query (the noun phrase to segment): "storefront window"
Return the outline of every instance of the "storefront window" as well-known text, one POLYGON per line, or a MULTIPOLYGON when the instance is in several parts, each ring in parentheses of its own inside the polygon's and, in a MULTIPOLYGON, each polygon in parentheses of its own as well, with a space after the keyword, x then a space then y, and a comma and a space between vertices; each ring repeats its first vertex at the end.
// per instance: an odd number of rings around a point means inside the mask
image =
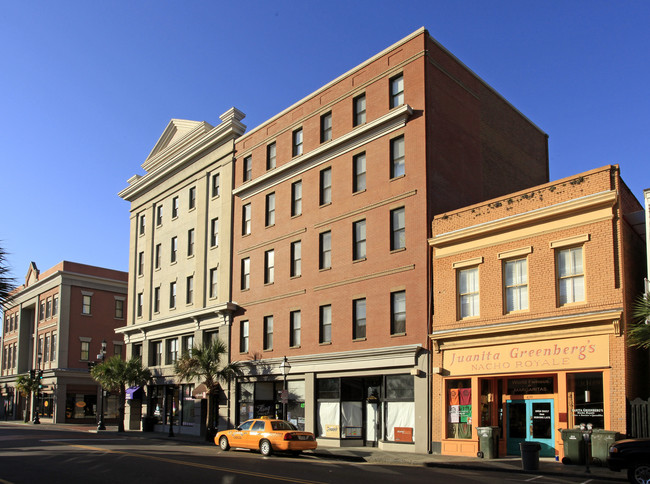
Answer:
POLYGON ((193 426, 195 417, 195 403, 192 394, 194 387, 193 383, 192 384, 184 385, 182 386, 183 392, 182 411, 181 424, 185 426, 193 426))
POLYGON ((320 379, 317 382, 317 407, 318 437, 340 438, 340 381, 337 377, 336 378, 320 379))
POLYGON ((157 423, 162 423, 164 415, 164 408, 163 393, 164 387, 158 386, 152 386, 150 392, 149 403, 150 413, 152 417, 156 418, 157 423))
POLYGON ((447 380, 446 384, 447 392, 447 403, 448 409, 447 430, 446 437, 452 439, 470 439, 472 436, 472 426, 471 383, 471 379, 461 379, 457 380, 447 380))
POLYGON ((386 392, 384 405, 385 431, 385 440, 399 442, 413 442, 415 437, 415 419, 414 390, 413 377, 409 375, 390 375, 385 377, 386 392))
POLYGON ((603 390, 602 373, 598 372, 592 373, 583 373, 569 374, 567 383, 568 391, 568 399, 570 419, 569 426, 571 427, 591 423, 594 428, 604 429, 604 399, 603 390))
POLYGON ((305 430, 305 383, 303 379, 299 381, 288 381, 287 384, 288 393, 287 416, 287 420, 300 430, 305 430))
POLYGON ((242 423, 249 419, 254 418, 254 383, 240 383, 239 388, 238 403, 239 401, 239 423, 242 423))
POLYGON ((82 394, 68 393, 66 399, 66 419, 72 419, 95 418, 97 405, 97 394, 82 394))

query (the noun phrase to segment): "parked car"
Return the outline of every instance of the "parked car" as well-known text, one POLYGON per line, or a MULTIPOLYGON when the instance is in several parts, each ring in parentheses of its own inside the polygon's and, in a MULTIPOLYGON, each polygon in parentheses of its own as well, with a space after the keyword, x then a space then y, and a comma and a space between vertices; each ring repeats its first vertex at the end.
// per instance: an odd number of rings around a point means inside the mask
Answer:
POLYGON ((650 482, 650 439, 628 439, 615 442, 610 448, 607 460, 607 464, 610 469, 616 471, 627 469, 628 480, 633 483, 646 483, 650 482))
POLYGON ((265 418, 247 420, 236 428, 218 432, 213 441, 224 451, 228 451, 231 447, 255 450, 259 450, 262 455, 267 456, 276 451, 287 451, 297 456, 304 450, 312 450, 317 448, 317 443, 313 433, 298 430, 295 426, 284 420, 265 418))

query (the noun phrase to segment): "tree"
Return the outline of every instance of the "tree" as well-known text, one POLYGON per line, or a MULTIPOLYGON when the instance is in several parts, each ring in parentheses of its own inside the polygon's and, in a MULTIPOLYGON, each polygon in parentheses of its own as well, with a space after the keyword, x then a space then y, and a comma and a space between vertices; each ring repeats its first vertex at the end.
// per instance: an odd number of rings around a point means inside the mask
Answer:
POLYGON ((16 387, 21 394, 26 398, 25 417, 25 422, 29 422, 29 412, 27 409, 27 404, 31 399, 31 394, 37 391, 38 389, 39 382, 37 378, 32 378, 32 376, 28 374, 23 375, 18 375, 16 382, 16 387))
POLYGON ((128 387, 135 386, 142 386, 151 380, 152 376, 150 369, 143 367, 139 357, 133 357, 128 360, 122 360, 119 355, 116 355, 94 366, 91 371, 91 375, 93 379, 100 383, 103 389, 113 392, 119 392, 119 409, 118 432, 124 432, 124 424, 126 397, 126 391, 128 387))
POLYGON ((631 327, 629 333, 628 344, 639 348, 646 349, 650 348, 650 299, 647 294, 636 298, 633 310, 633 317, 636 321, 635 325, 631 327))
POLYGON ((9 271, 6 258, 7 254, 4 249, 0 246, 0 306, 5 304, 10 301, 11 296, 11 292, 15 286, 15 281, 12 277, 8 277, 9 271))
POLYGON ((212 439, 216 428, 214 420, 215 410, 215 402, 220 383, 228 384, 233 378, 241 374, 239 367, 233 363, 227 363, 228 349, 225 343, 218 339, 206 342, 201 346, 193 346, 190 352, 184 352, 174 365, 175 372, 179 381, 193 381, 204 384, 207 389, 207 394, 206 437, 208 441, 212 439))

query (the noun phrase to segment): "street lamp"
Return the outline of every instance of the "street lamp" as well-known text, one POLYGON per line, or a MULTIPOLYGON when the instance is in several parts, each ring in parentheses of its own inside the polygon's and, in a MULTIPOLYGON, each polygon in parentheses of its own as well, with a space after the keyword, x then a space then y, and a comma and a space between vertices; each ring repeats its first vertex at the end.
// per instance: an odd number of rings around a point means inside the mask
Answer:
MULTIPOLYGON (((106 430, 104 422, 104 409, 103 405, 104 401, 104 391, 103 387, 100 382, 100 414, 98 423, 97 430, 106 430)), ((101 344, 101 352, 97 355, 97 359, 104 363, 105 360, 107 344, 104 339, 101 344)))
POLYGON ((42 353, 39 351, 37 355, 38 368, 35 374, 36 380, 38 384, 36 391, 34 407, 34 413, 33 424, 40 424, 40 417, 39 419, 40 407, 39 403, 40 397, 40 391, 42 374, 40 369, 42 357, 42 353))
POLYGON ((291 366, 288 361, 285 355, 283 361, 280 366, 283 377, 283 390, 282 395, 283 415, 282 417, 285 421, 287 418, 287 404, 288 400, 287 381, 287 376, 291 368, 291 366))

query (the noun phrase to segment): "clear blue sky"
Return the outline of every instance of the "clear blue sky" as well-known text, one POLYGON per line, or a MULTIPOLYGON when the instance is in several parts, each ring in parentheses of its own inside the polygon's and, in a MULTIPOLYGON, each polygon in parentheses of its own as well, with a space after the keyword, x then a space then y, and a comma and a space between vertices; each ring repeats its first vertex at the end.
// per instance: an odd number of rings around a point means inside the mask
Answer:
POLYGON ((549 135, 551 180, 608 164, 620 163, 623 177, 639 199, 650 184, 648 166, 650 150, 650 1, 492 0, 460 1, 246 1, 23 1, 0 0, 0 186, 3 208, 0 218, 0 243, 8 252, 12 273, 21 283, 31 260, 43 271, 64 259, 127 271, 129 239, 129 204, 116 196, 131 175, 143 172, 140 166, 172 117, 218 123, 218 116, 234 105, 247 114, 244 122, 250 129, 422 26, 435 38, 549 135))

